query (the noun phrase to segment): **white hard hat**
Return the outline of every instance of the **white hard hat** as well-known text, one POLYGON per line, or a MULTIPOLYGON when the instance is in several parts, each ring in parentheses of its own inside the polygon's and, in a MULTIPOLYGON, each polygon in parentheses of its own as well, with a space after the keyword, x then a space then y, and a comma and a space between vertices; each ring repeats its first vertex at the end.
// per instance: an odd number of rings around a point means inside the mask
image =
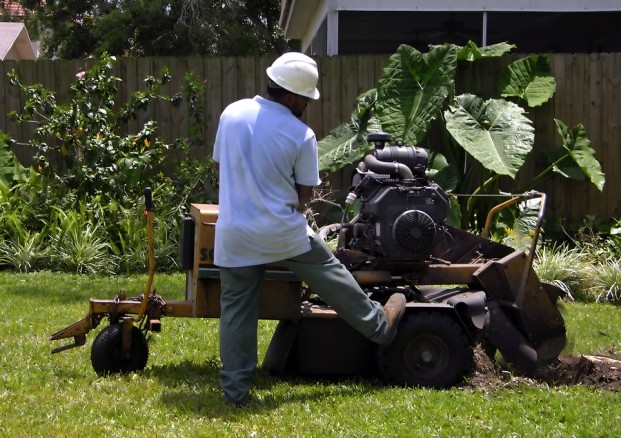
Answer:
POLYGON ((266 69, 267 76, 277 85, 293 93, 313 99, 318 99, 320 94, 316 87, 318 82, 318 71, 316 62, 311 58, 299 52, 288 52, 276 59, 271 66, 266 69))

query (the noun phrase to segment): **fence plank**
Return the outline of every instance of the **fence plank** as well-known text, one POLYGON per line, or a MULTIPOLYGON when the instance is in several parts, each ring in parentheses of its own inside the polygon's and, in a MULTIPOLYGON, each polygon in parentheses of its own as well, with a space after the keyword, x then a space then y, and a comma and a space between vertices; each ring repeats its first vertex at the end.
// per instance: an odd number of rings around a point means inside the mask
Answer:
POLYGON ((621 218, 621 115, 621 54, 607 54, 602 56, 605 62, 602 68, 603 72, 602 77, 602 114, 601 150, 603 154, 597 157, 606 163, 606 182, 604 191, 608 193, 605 207, 600 216, 621 218))
MULTIPOLYGON (((152 113, 154 118, 157 122, 159 136, 163 138, 165 142, 169 143, 173 141, 177 133, 171 118, 172 112, 168 109, 169 105, 165 105, 160 102, 152 102, 152 113)), ((170 64, 169 59, 158 57, 152 59, 153 76, 159 79, 161 79, 163 73, 167 68, 170 72, 170 64)), ((181 82, 182 78, 176 78, 176 81, 172 80, 160 88, 160 93, 167 96, 172 96, 176 91, 175 82, 181 82)))
POLYGON ((208 104, 207 99, 208 94, 207 85, 208 87, 207 78, 207 58, 202 57, 192 58, 192 64, 189 64, 189 69, 195 74, 197 79, 205 88, 205 95, 199 97, 204 100, 203 102, 203 112, 200 116, 204 125, 202 141, 203 141, 203 148, 199 151, 195 151, 198 153, 204 154, 211 150, 209 147, 210 144, 207 120, 207 108, 208 104))
POLYGON ((257 91, 257 86, 256 82, 257 74, 254 57, 238 57, 238 87, 239 93, 238 98, 251 98, 255 96, 257 91))
MULTIPOLYGON (((36 84, 37 82, 37 65, 35 61, 28 61, 24 62, 18 62, 16 65, 16 70, 23 84, 27 85, 36 84)), ((35 126, 33 123, 21 123, 19 129, 20 137, 26 141, 22 142, 25 143, 34 136, 35 126)), ((21 95, 16 96, 20 103, 19 109, 23 108, 25 101, 25 97, 21 95)), ((27 153, 32 156, 31 148, 25 145, 22 149, 22 153, 27 153)), ((20 91, 16 88, 13 88, 18 92, 20 91)))
MULTIPOLYGON (((330 114, 329 121, 332 128, 338 127, 342 123, 350 120, 350 113, 346 117, 342 116, 344 112, 343 107, 345 105, 342 93, 343 83, 346 77, 345 68, 341 59, 333 58, 327 58, 328 66, 327 70, 329 75, 328 79, 328 85, 325 89, 321 98, 322 103, 325 111, 326 105, 330 114)), ((323 137, 326 133, 316 132, 319 138, 323 137)))
MULTIPOLYGON (((171 112, 171 121, 174 128, 175 129, 172 141, 176 138, 187 138, 188 136, 189 117, 187 105, 184 104, 173 110, 170 105, 167 110, 171 112)), ((189 58, 174 58, 170 64, 171 73, 173 80, 173 91, 176 93, 182 91, 183 78, 185 74, 189 69, 189 58)))
POLYGON ((330 56, 317 59, 319 71, 319 79, 318 88, 320 92, 320 97, 318 105, 321 105, 322 111, 321 121, 313 128, 319 137, 327 135, 330 131, 338 126, 342 120, 339 119, 340 111, 340 100, 337 93, 338 88, 335 83, 338 82, 333 80, 334 75, 340 75, 340 70, 336 70, 336 64, 330 56), (318 126, 322 127, 319 130, 318 126))
POLYGON ((237 100, 240 96, 237 88, 238 84, 237 77, 238 73, 237 62, 236 58, 229 57, 223 58, 222 67, 222 103, 224 107, 237 100))
POLYGON ((351 113, 355 106, 356 100, 359 94, 358 77, 358 66, 357 57, 351 56, 345 56, 342 60, 342 67, 341 94, 342 105, 341 106, 340 120, 344 121, 350 119, 351 113))
POLYGON ((212 145, 215 139, 216 130, 219 120, 219 116, 224 108, 222 98, 222 58, 208 58, 206 67, 207 89, 206 116, 206 120, 208 128, 208 135, 210 147, 212 145))
MULTIPOLYGON (((15 63, 10 61, 0 62, 0 73, 1 77, 0 84, 0 130, 8 134, 13 138, 17 139, 19 127, 10 120, 9 113, 19 109, 19 93, 16 87, 10 85, 8 74, 14 67, 15 63)), ((22 149, 14 145, 12 148, 17 157, 20 161, 29 160, 29 158, 24 156, 22 149)))
MULTIPOLYGON (((595 151, 598 158, 604 156, 601 146, 602 120, 601 69, 601 57, 593 54, 585 56, 586 66, 589 77, 588 85, 589 89, 589 98, 586 102, 589 119, 589 128, 587 132, 591 141, 591 144, 595 151)), ((593 184, 588 184, 589 190, 587 194, 589 202, 589 208, 595 216, 600 216, 604 208, 606 201, 606 194, 598 190, 593 184)), ((602 164, 603 171, 607 174, 607 160, 604 160, 602 164)))
POLYGON ((8 112, 11 110, 9 105, 7 93, 10 86, 8 76, 8 64, 0 61, 0 130, 7 132, 8 130, 8 112))
MULTIPOLYGON (((590 127, 589 108, 590 92, 589 86, 590 82, 587 60, 583 55, 576 55, 575 60, 575 72, 572 78, 573 86, 579 93, 578 98, 573 101, 572 110, 572 125, 568 127, 572 128, 578 124, 583 123, 587 133, 591 132, 590 127)), ((569 215, 576 217, 579 213, 584 210, 583 206, 586 206, 586 214, 590 215, 594 214, 589 195, 590 183, 583 181, 572 186, 574 187, 567 186, 566 190, 571 191, 572 195, 571 207, 569 215)))
MULTIPOLYGON (((566 65, 567 57, 553 57, 553 62, 551 65, 552 71, 557 83, 557 87, 553 102, 553 110, 555 117, 567 123, 567 116, 561 112, 566 109, 566 104, 565 100, 568 93, 566 82, 566 65)), ((562 177, 556 173, 551 176, 552 183, 548 186, 552 188, 547 190, 551 201, 549 205, 553 211, 561 211, 565 201, 565 195, 562 177)), ((556 128, 554 125, 553 129, 555 133, 553 137, 553 141, 551 145, 557 148, 561 148, 561 141, 559 136, 556 132, 556 128)))

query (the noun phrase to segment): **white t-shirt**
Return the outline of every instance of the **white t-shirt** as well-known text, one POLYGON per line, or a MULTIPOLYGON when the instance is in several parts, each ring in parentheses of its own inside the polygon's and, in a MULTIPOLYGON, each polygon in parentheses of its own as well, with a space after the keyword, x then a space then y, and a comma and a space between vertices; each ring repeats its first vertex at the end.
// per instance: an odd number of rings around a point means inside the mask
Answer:
POLYGON ((297 211, 298 197, 295 184, 314 186, 319 185, 317 146, 315 134, 310 128, 293 115, 288 108, 278 103, 257 96, 252 99, 244 99, 233 103, 224 110, 221 116, 214 146, 213 159, 220 164, 219 175, 219 213, 215 234, 215 264, 224 267, 250 266, 278 261, 302 254, 310 250, 306 218, 297 211))

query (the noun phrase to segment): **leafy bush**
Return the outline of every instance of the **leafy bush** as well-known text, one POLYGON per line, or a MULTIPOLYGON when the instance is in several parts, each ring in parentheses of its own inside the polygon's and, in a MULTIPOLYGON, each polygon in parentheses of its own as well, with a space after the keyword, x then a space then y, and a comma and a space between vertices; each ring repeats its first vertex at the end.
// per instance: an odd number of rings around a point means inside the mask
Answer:
POLYGON ((157 208, 156 246, 158 270, 177 269, 177 251, 175 237, 189 202, 205 202, 214 198, 216 175, 213 162, 205 156, 203 141, 205 125, 203 121, 205 85, 191 73, 186 73, 181 92, 172 96, 161 95, 160 89, 172 79, 166 68, 158 78, 149 76, 144 79, 145 89, 133 93, 124 104, 118 101, 122 80, 112 74, 115 57, 104 55, 91 68, 78 74, 75 82, 70 86, 68 103, 57 102, 55 93, 38 84, 24 85, 14 70, 8 74, 10 82, 27 96, 22 110, 10 112, 11 119, 18 123, 35 124, 34 135, 26 141, 15 141, 0 130, 0 227, 0 265, 24 271, 41 268, 83 273, 132 272, 146 268, 146 232, 140 209, 145 186, 152 186, 157 208), (185 100, 190 117, 189 127, 190 137, 167 144, 160 138, 155 121, 147 121, 137 133, 127 133, 127 122, 155 101, 166 102, 177 107, 185 100), (9 144, 30 146, 35 152, 34 165, 27 170, 16 161, 9 144), (164 161, 172 168, 169 176, 161 171, 164 161), (180 159, 171 159, 172 150, 180 159), (192 158, 192 153, 202 160, 192 158))
POLYGON ((175 104, 178 97, 168 98, 159 94, 159 88, 171 80, 170 74, 165 70, 159 79, 150 76, 145 79, 146 90, 134 93, 126 104, 116 110, 118 86, 121 79, 111 74, 115 58, 106 55, 89 70, 77 74, 77 81, 70 86, 70 103, 59 104, 54 93, 37 84, 28 86, 22 84, 17 74, 12 70, 8 75, 11 84, 20 88, 28 98, 21 112, 13 111, 9 115, 13 121, 20 123, 26 122, 35 124, 34 136, 26 142, 35 150, 36 169, 52 184, 59 195, 70 194, 79 200, 96 199, 104 205, 111 200, 124 203, 126 199, 134 200, 141 195, 144 186, 153 185, 155 179, 161 177, 156 170, 166 157, 166 152, 170 147, 157 136, 157 124, 152 121, 146 122, 141 131, 135 134, 120 135, 121 128, 141 109, 145 109, 153 100, 168 100, 175 104), (51 157, 62 157, 62 163, 56 163, 51 157))

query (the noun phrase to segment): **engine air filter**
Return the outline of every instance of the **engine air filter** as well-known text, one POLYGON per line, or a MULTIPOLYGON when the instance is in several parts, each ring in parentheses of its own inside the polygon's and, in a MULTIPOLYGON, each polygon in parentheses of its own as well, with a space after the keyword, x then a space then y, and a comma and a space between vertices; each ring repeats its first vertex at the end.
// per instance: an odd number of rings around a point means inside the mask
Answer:
POLYGON ((413 256, 426 257, 430 252, 435 239, 436 231, 435 225, 433 219, 427 214, 419 210, 408 210, 397 217, 393 226, 393 237, 398 246, 405 252, 413 256))

